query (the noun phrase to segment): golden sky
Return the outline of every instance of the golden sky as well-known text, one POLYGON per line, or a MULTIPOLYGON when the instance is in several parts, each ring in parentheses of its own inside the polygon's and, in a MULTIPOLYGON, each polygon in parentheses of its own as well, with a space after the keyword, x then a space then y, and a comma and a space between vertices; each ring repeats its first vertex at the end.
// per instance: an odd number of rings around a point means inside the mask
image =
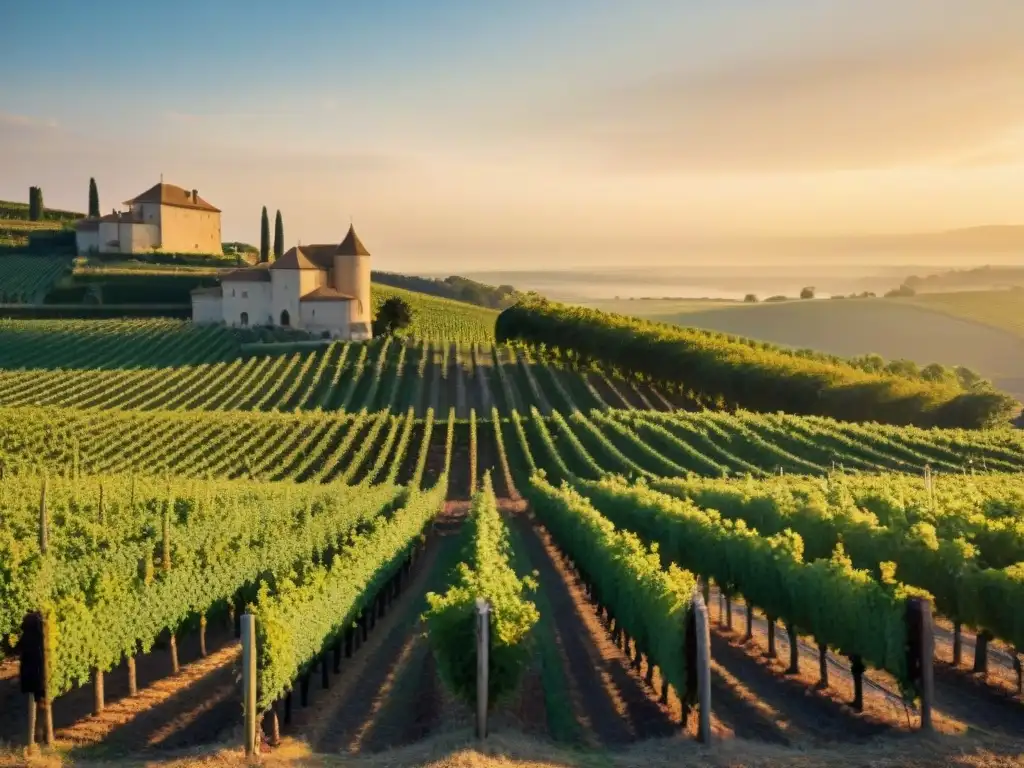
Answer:
POLYGON ((0 53, 8 72, 47 33, 55 54, 22 81, 7 77, 0 89, 0 198, 25 199, 29 184, 42 184, 49 205, 83 208, 89 175, 98 180, 105 209, 143 190, 159 177, 193 188, 224 209, 224 239, 256 240, 261 205, 283 210, 288 243, 339 240, 351 216, 384 268, 543 267, 554 257, 576 264, 609 264, 628 251, 635 259, 665 262, 694 239, 710 236, 924 231, 994 223, 1024 223, 1024 0, 652 0, 549 3, 527 0, 513 12, 451 0, 431 7, 390 0, 352 3, 350 12, 310 1, 274 27, 270 4, 237 5, 251 10, 253 30, 240 29, 221 5, 209 13, 207 38, 183 43, 171 17, 160 20, 139 51, 177 64, 152 79, 129 66, 130 49, 75 60, 46 19, 25 7, 15 17, 16 46, 0 53), (269 37, 252 46, 249 34, 269 37))

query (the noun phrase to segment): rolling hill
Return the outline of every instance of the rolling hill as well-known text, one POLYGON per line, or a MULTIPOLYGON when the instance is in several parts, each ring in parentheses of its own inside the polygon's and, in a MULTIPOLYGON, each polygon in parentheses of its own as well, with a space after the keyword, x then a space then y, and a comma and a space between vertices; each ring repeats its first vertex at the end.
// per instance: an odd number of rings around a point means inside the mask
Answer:
POLYGON ((631 314, 645 319, 724 332, 798 348, 808 348, 847 357, 876 353, 887 359, 909 359, 923 365, 935 362, 947 365, 962 365, 973 369, 1016 398, 1024 400, 1024 323, 1012 307, 1013 301, 1024 305, 1018 294, 1006 292, 988 292, 976 294, 933 294, 906 300, 873 299, 820 300, 754 304, 727 303, 700 308, 692 302, 680 301, 677 308, 665 301, 593 302, 595 308, 631 314))

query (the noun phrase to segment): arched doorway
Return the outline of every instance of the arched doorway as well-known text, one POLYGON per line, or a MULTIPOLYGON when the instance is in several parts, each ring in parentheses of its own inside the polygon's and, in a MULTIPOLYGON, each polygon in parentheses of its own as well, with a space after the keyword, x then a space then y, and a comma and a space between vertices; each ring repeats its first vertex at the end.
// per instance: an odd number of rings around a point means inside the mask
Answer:
POLYGON ((286 327, 290 326, 290 316, 288 310, 282 310, 280 320, 280 325, 286 327))
POLYGON ((248 326, 248 316, 247 312, 242 312, 240 318, 240 324, 243 326, 248 326))

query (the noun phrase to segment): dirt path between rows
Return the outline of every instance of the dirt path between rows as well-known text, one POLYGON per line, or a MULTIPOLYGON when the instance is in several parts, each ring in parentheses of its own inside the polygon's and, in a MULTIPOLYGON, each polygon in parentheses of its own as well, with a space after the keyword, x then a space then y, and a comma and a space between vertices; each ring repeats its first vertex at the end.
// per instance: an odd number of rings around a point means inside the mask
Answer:
POLYGON ((660 704, 621 650, 613 642, 545 532, 533 524, 525 513, 510 514, 510 521, 524 545, 523 554, 537 571, 540 585, 552 610, 557 641, 563 657, 573 710, 587 743, 608 746, 623 745, 643 738, 677 736, 683 731, 679 719, 668 706, 660 704))
POLYGON ((443 708, 440 702, 440 684, 420 621, 427 591, 441 591, 457 548, 461 510, 450 504, 429 535, 426 546, 413 567, 410 579, 386 616, 379 620, 364 645, 354 652, 352 658, 343 661, 341 674, 330 678, 328 691, 320 687, 319 674, 311 681, 309 706, 301 709, 295 701, 292 723, 282 734, 306 741, 315 752, 336 753, 356 753, 381 750, 414 742, 432 734, 441 725, 443 708))

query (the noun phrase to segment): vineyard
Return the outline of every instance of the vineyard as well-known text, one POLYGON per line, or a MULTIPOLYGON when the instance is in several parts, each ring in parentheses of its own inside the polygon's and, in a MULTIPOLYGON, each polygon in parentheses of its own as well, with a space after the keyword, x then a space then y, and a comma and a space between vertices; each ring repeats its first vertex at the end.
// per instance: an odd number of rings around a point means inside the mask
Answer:
POLYGON ((829 763, 831 753, 867 764, 881 747, 898 763, 1019 754, 1022 710, 1020 651, 1024 646, 1024 434, 1009 428, 973 429, 912 426, 723 408, 708 382, 633 371, 616 358, 485 336, 486 322, 439 311, 414 334, 361 344, 258 343, 233 331, 166 321, 5 321, 0 327, 0 744, 23 750, 33 714, 35 741, 58 745, 73 760, 118 756, 160 760, 196 750, 242 750, 243 666, 252 664, 260 749, 359 755, 471 740, 477 690, 476 622, 480 603, 489 615, 488 739, 517 738, 606 760, 658 759, 829 763), (706 647, 693 630, 705 604, 713 621, 706 647), (912 607, 924 604, 935 618, 929 633, 912 607), (707 664, 710 708, 696 682, 707 664), (243 664, 242 640, 250 636, 256 653, 243 664), (707 715, 711 745, 696 743, 707 715), (30 707, 19 683, 27 680, 36 698, 30 707))

